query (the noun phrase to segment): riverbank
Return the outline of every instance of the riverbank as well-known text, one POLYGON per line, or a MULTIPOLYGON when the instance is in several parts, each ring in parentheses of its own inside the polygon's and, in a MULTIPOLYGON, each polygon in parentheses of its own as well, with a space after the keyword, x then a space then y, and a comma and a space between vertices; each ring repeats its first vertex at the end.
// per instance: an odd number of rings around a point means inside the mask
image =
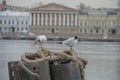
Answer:
MULTIPOLYGON (((110 41, 114 42, 112 41, 116 42, 120 42, 120 39, 118 38, 106 38, 108 39, 100 38, 83 38, 79 37, 79 41, 106 41, 110 42, 108 41, 112 42, 110 41)), ((35 36, 25 36, 15 37, 5 36, 0 39, 14 40, 35 40, 35 36)), ((61 41, 66 39, 70 37, 49 37, 51 36, 47 37, 49 41, 61 41)))
MULTIPOLYGON (((98 35, 100 36, 94 35, 79 35, 78 33, 77 37, 78 36, 80 41, 113 41, 111 42, 115 41, 116 42, 120 42, 120 36, 112 35, 104 36, 103 38, 103 35, 98 35)), ((36 35, 31 35, 27 33, 26 34, 24 33, 18 34, 20 33, 10 33, 8 34, 7 32, 6 34, 2 34, 0 35, 0 39, 4 39, 11 40, 11 39, 14 40, 35 40, 36 35)), ((46 34, 48 40, 51 41, 61 41, 74 36, 76 35, 59 35, 55 34, 49 35, 51 34, 46 34)))

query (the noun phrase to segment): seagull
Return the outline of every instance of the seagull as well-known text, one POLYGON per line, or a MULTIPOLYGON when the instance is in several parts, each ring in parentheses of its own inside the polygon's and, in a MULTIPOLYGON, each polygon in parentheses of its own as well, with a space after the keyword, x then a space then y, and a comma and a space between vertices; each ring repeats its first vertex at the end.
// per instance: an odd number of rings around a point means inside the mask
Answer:
POLYGON ((74 37, 68 38, 68 39, 61 42, 59 43, 62 44, 69 46, 72 51, 72 47, 78 42, 78 36, 76 36, 74 37))
POLYGON ((39 44, 39 48, 42 47, 42 45, 43 43, 47 42, 47 37, 45 35, 39 35, 39 36, 36 36, 36 39, 35 41, 34 44, 39 44), (41 46, 40 46, 41 45, 41 46))

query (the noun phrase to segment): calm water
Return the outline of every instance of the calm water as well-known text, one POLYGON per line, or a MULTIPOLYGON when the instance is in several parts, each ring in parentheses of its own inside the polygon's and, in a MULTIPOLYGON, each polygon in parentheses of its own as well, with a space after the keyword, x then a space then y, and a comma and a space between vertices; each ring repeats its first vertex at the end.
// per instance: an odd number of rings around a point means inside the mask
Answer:
MULTIPOLYGON (((80 57, 84 58, 88 60, 88 65, 87 65, 85 70, 86 74, 86 80, 120 80, 120 42, 79 42, 74 48, 80 57)), ((8 73, 8 64, 7 64, 9 61, 13 61, 20 60, 21 53, 22 54, 24 54, 24 52, 36 52, 37 45, 33 45, 33 41, 25 40, 0 40, 0 80, 9 80, 8 73)), ((56 42, 47 42, 44 46, 50 50, 55 51, 62 51, 66 49, 70 49, 69 48, 68 46, 56 44, 56 42)))

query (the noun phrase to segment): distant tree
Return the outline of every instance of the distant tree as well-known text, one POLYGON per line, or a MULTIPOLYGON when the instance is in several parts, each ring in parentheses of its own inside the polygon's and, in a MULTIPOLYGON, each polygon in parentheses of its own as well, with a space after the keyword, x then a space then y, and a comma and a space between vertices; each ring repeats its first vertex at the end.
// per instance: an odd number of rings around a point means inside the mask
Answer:
POLYGON ((81 3, 76 6, 78 10, 81 10, 87 8, 91 8, 91 6, 89 5, 87 6, 86 4, 82 3, 81 3))
POLYGON ((39 2, 39 6, 42 6, 43 4, 43 2, 39 2))
POLYGON ((120 0, 118 2, 118 6, 120 9, 120 0))
POLYGON ((37 3, 34 3, 31 7, 33 8, 38 7, 43 5, 43 3, 41 2, 37 3))

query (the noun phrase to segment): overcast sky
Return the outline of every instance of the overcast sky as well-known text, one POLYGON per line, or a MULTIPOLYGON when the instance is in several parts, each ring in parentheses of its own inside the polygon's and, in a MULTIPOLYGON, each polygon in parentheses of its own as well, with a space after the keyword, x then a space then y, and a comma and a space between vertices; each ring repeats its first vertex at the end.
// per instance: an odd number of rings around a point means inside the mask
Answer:
MULTIPOLYGON (((44 4, 51 3, 52 3, 52 2, 65 5, 70 7, 74 7, 80 3, 85 3, 83 4, 90 5, 92 7, 98 8, 102 7, 101 8, 105 7, 108 8, 118 8, 118 0, 6 0, 7 2, 7 4, 12 5, 18 6, 29 7, 34 6, 32 5, 37 4, 41 2, 44 4)), ((0 2, 1 4, 3 0, 0 0, 0 2)))

